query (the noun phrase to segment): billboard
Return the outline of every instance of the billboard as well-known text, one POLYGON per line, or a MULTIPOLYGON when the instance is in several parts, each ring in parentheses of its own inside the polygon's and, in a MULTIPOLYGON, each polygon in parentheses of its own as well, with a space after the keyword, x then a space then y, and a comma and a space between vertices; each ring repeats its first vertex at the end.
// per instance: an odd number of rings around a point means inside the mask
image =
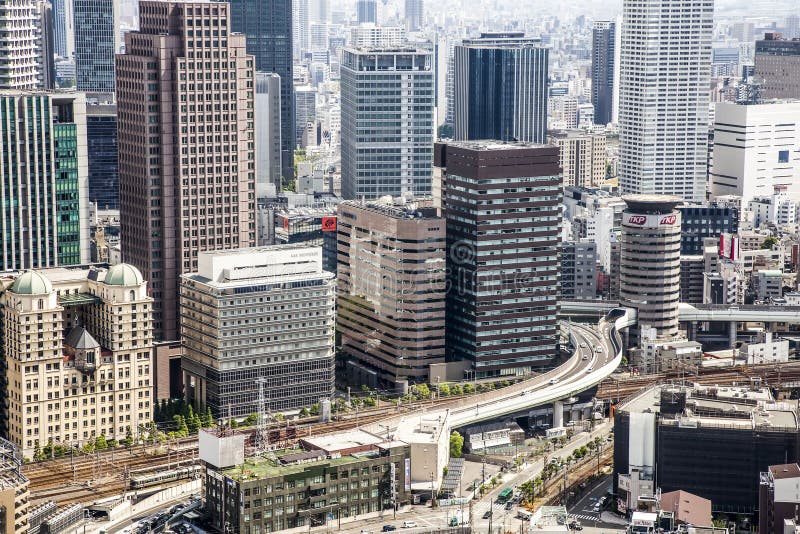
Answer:
POLYGON ((410 458, 405 458, 404 465, 404 484, 405 492, 411 492, 411 485, 410 462, 411 462, 410 458))
POLYGON ((719 252, 719 257, 735 261, 740 258, 739 238, 736 235, 724 233, 720 235, 719 252))
POLYGON ((336 217, 328 216, 326 217, 322 217, 321 223, 322 231, 324 232, 337 231, 337 221, 336 217))
POLYGON ((648 214, 650 215, 641 214, 623 213, 623 225, 631 227, 653 228, 666 227, 670 227, 680 225, 680 216, 678 213, 662 214, 648 214))

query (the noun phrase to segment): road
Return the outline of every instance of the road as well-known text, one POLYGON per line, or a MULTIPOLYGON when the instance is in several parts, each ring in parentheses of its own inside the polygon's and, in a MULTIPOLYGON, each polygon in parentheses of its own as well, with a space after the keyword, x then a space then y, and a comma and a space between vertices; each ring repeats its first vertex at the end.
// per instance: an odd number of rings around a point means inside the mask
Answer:
MULTIPOLYGON (((492 532, 505 532, 510 531, 519 532, 523 522, 516 518, 517 507, 507 511, 504 505, 496 503, 497 496, 506 488, 514 488, 540 474, 543 468, 543 459, 538 459, 531 463, 524 464, 519 472, 505 474, 502 483, 479 500, 473 502, 472 513, 473 531, 478 533, 489 532, 490 519, 482 519, 487 511, 492 510, 492 532)), ((383 525, 392 525, 398 528, 398 534, 414 534, 415 529, 401 529, 403 521, 410 520, 416 521, 420 528, 416 531, 447 527, 450 517, 460 517, 462 513, 465 520, 469 520, 469 505, 432 509, 427 506, 412 506, 410 511, 397 514, 397 519, 385 518, 369 519, 343 525, 341 531, 350 534, 358 534, 362 531, 367 531, 375 534, 381 531, 383 525)), ((585 445, 596 437, 606 437, 613 425, 609 420, 597 425, 591 433, 583 432, 578 434, 564 447, 548 454, 548 460, 556 458, 564 458, 572 453, 575 449, 585 445)))

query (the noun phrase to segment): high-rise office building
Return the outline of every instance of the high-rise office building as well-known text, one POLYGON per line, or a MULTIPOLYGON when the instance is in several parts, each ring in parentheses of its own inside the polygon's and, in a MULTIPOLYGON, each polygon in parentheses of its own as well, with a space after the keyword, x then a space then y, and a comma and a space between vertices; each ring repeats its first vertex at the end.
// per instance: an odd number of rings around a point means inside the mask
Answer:
POLYGON ((0 89, 35 89, 42 88, 43 67, 41 19, 40 9, 41 5, 40 0, 11 0, 0 3, 0 21, 2 21, 2 52, 0 56, 0 89))
POLYGON ((469 141, 435 145, 436 165, 447 169, 442 191, 447 230, 448 266, 446 349, 448 359, 466 359, 471 361, 477 377, 526 374, 550 364, 557 355, 558 333, 556 316, 559 289, 562 185, 557 148, 527 143, 503 143, 487 141, 469 141))
POLYGON ((266 195, 269 183, 274 186, 275 194, 281 190, 281 107, 280 78, 277 74, 257 72, 256 77, 255 109, 256 131, 256 193, 257 199, 266 195))
POLYGON ((623 215, 621 230, 620 271, 620 300, 625 305, 637 309, 638 315, 637 333, 645 326, 655 329, 658 338, 671 338, 678 334, 678 310, 680 295, 681 213, 674 208, 682 200, 676 196, 656 195, 630 195, 623 197, 627 205, 623 215))
POLYGON ((432 154, 434 131, 434 77, 430 51, 407 47, 343 49, 341 69, 341 132, 342 194, 345 199, 373 198, 411 193, 417 197, 431 194, 432 154))
POLYGON ((604 125, 613 121, 614 69, 616 24, 612 21, 595 21, 593 29, 592 54, 592 103, 594 107, 594 124, 604 125))
POLYGON ((0 139, 0 170, 2 194, 6 204, 3 214, 3 244, 1 269, 5 270, 38 268, 79 264, 89 262, 89 227, 85 96, 81 93, 58 93, 0 90, 0 139))
POLYGON ((624 0, 621 44, 619 117, 620 139, 620 185, 624 193, 661 194, 677 195, 688 201, 701 201, 705 199, 707 170, 711 41, 713 25, 713 0, 624 0))
POLYGON ((337 329, 341 336, 341 350, 345 354, 348 378, 354 382, 376 387, 402 388, 405 381, 422 382, 428 381, 430 365, 445 362, 445 319, 446 251, 445 223, 434 208, 419 208, 415 204, 395 205, 379 202, 362 203, 354 201, 338 205, 338 320, 337 329), (375 262, 378 255, 384 260, 375 262), (402 262, 403 269, 396 268, 402 262))
MULTIPOLYGON (((285 183, 293 177, 295 134, 293 82, 293 0, 230 0, 230 25, 232 31, 246 35, 247 53, 255 56, 255 70, 276 73, 281 77, 281 110, 282 176, 285 183)), ((308 21, 308 2, 306 1, 306 21, 308 21)), ((299 0, 301 7, 305 0, 299 0)))
POLYGON ((405 28, 398 26, 377 26, 373 24, 364 24, 350 28, 350 46, 354 48, 368 48, 379 47, 388 48, 402 45, 406 40, 405 28))
POLYGON ((800 40, 786 40, 779 34, 767 33, 764 39, 756 41, 754 73, 754 81, 761 84, 761 97, 767 99, 772 98, 793 99, 800 98, 800 40))
POLYGON ((356 9, 357 13, 356 20, 358 24, 367 23, 377 24, 377 0, 357 0, 356 5, 356 9))
POLYGON ((154 305, 155 338, 170 341, 178 338, 177 301, 179 274, 196 271, 199 251, 253 246, 256 241, 255 217, 254 84, 254 57, 245 51, 245 36, 231 31, 231 13, 227 3, 150 1, 140 1, 140 30, 125 34, 125 52, 116 58, 121 228, 121 238, 124 260, 140 268, 150 282, 154 305), (217 35, 205 35, 205 28, 216 28, 217 35))
POLYGON ((502 33, 483 33, 480 38, 465 40, 454 48, 454 140, 478 140, 487 139, 544 143, 546 138, 547 116, 548 49, 541 45, 540 40, 524 37, 524 32, 506 32, 502 33))
POLYGON ((0 281, 0 316, 6 326, 1 346, 4 358, 2 400, 6 411, 7 437, 30 459, 35 450, 51 442, 77 449, 94 442, 102 435, 108 440, 123 440, 128 432, 136 433, 139 425, 152 422, 152 319, 150 313, 152 300, 147 293, 147 285, 138 270, 126 263, 112 266, 57 267, 11 274, 0 281))
POLYGON ((115 0, 72 0, 73 5, 76 81, 76 88, 87 93, 114 93, 115 88, 114 75, 114 63, 116 30, 115 17, 115 0))
POLYGON ((335 275, 322 269, 322 248, 300 245, 276 245, 265 247, 201 253, 198 270, 181 277, 181 320, 184 349, 182 363, 186 397, 195 407, 208 406, 216 417, 242 417, 258 412, 259 379, 264 379, 264 391, 269 410, 283 411, 306 407, 332 397, 334 386, 335 275))
POLYGON ((406 30, 409 32, 413 32, 421 30, 423 26, 424 10, 424 0, 405 0, 405 12, 406 30))
POLYGON ((304 85, 300 86, 296 86, 294 91, 295 97, 295 119, 296 121, 295 130, 297 138, 296 144, 301 145, 306 129, 315 123, 316 119, 316 104, 317 92, 311 85, 304 85))
POLYGON ((52 5, 49 0, 38 0, 38 6, 39 10, 38 14, 39 18, 40 46, 41 78, 40 88, 45 89, 54 89, 56 85, 54 35, 52 5))
POLYGON ((786 18, 784 27, 785 37, 788 39, 795 39, 800 38, 800 16, 796 15, 790 15, 786 18))
POLYGON ((119 177, 118 154, 117 115, 116 105, 109 103, 88 103, 87 108, 86 130, 87 132, 89 200, 97 204, 98 209, 119 209, 119 177))
POLYGON ((68 39, 67 30, 68 26, 67 17, 67 12, 69 0, 53 0, 52 5, 53 28, 54 38, 54 51, 56 55, 63 58, 68 57, 68 39))

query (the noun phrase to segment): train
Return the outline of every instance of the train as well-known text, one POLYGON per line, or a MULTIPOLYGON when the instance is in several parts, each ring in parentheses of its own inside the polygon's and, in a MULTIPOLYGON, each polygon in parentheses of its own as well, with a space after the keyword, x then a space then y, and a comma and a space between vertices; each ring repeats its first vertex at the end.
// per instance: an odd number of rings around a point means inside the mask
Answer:
POLYGON ((193 479, 202 476, 202 466, 195 465, 186 466, 164 471, 132 474, 130 478, 130 489, 139 489, 161 485, 165 483, 186 479, 193 479))

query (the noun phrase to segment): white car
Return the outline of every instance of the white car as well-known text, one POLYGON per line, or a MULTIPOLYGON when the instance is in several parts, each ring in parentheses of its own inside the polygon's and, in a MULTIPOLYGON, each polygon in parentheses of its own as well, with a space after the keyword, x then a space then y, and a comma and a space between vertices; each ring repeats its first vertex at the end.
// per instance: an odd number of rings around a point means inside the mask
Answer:
POLYGON ((587 374, 593 372, 593 368, 591 367, 589 367, 586 372, 587 374))
POLYGON ((587 344, 585 342, 581 342, 583 343, 580 343, 580 347, 583 348, 587 348, 587 344))
POLYGON ((589 359, 588 356, 589 355, 584 355, 582 358, 583 361, 585 361, 589 359))
POLYGON ((417 528, 418 525, 417 522, 413 521, 404 521, 402 527, 405 528, 417 528))
POLYGON ((558 382, 558 378, 554 378, 550 379, 549 383, 552 385, 552 384, 556 384, 558 382))
POLYGON ((596 354, 597 353, 601 353, 603 352, 603 348, 601 346, 597 346, 595 349, 596 354))

